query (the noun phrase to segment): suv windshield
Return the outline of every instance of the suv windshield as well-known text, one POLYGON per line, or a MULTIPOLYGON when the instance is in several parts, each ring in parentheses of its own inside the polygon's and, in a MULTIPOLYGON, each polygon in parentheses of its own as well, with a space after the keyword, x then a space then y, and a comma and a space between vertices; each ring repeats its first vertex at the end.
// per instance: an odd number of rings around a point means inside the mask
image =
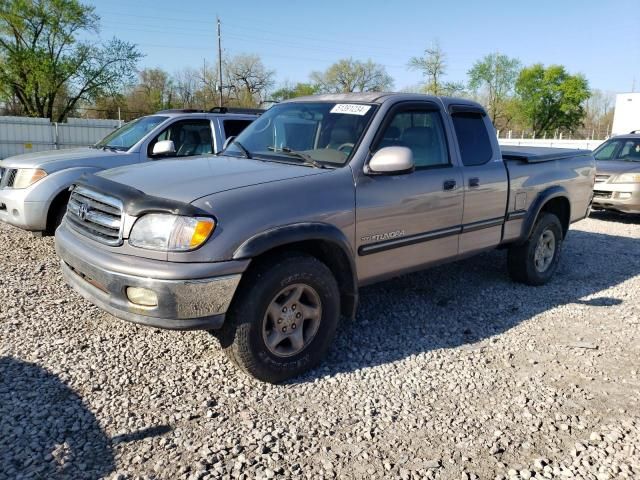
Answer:
POLYGON ((347 162, 363 134, 376 108, 374 105, 358 103, 304 102, 293 102, 273 106, 244 130, 226 149, 224 153, 245 157, 250 156, 269 160, 304 163, 313 166, 342 166, 347 162))
POLYGON ((158 125, 169 117, 163 116, 148 116, 139 118, 128 123, 108 135, 99 142, 95 144, 95 148, 110 148, 125 151, 129 149, 139 141, 158 125))
POLYGON ((618 139, 610 140, 604 143, 594 151, 594 158, 599 161, 616 160, 640 162, 640 138, 635 138, 631 139, 618 139))

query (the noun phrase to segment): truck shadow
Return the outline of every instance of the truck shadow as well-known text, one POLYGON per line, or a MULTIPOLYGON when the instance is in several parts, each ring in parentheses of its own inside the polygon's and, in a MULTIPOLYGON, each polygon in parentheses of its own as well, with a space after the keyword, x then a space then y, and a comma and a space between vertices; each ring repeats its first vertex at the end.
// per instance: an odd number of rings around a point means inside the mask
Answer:
POLYGON ((114 470, 114 459, 110 442, 94 416, 79 396, 56 376, 36 365, 8 357, 1 357, 0 362, 0 458, 0 479, 19 478, 75 479, 103 477, 114 470))
POLYGON ((395 361, 431 350, 459 347, 498 335, 539 314, 561 305, 578 304, 606 308, 621 304, 623 300, 598 293, 640 275, 640 239, 571 230, 564 246, 560 267, 551 283, 540 287, 531 287, 513 282, 508 278, 505 251, 494 251, 466 260, 401 277, 362 289, 358 315, 354 321, 344 320, 327 361, 320 367, 297 381, 311 381, 319 376, 352 371, 395 361))
POLYGON ((629 224, 640 224, 640 214, 630 214, 620 213, 612 211, 600 210, 595 210, 590 213, 590 218, 603 221, 620 223, 629 224))

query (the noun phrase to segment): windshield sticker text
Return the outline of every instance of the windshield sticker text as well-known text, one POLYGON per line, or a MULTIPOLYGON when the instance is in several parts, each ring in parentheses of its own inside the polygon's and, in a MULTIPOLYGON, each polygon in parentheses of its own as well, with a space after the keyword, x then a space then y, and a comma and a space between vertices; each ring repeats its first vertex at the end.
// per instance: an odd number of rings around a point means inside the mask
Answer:
POLYGON ((357 115, 363 116, 370 110, 371 106, 367 105, 355 104, 337 104, 331 109, 330 113, 357 115))

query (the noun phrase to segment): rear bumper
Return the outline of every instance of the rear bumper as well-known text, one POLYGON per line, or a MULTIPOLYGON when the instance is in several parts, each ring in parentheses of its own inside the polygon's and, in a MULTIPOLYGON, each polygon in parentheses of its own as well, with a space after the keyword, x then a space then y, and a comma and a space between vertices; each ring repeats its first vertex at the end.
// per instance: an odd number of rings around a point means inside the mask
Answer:
POLYGON ((67 283, 86 299, 116 317, 136 323, 159 328, 179 330, 217 329, 222 326, 227 311, 248 261, 204 264, 181 264, 128 256, 101 250, 84 243, 77 235, 69 231, 64 223, 56 232, 56 250, 61 260, 62 273, 67 283), (129 300, 126 293, 127 287, 139 287, 151 290, 157 295, 158 304, 152 307, 135 304, 129 300), (194 278, 188 278, 190 269, 194 278))
POLYGON ((597 209, 602 209, 613 210, 628 213, 640 213, 640 184, 596 184, 594 190, 593 207, 597 209))
POLYGON ((37 231, 42 231, 46 229, 46 225, 48 206, 48 202, 36 202, 28 201, 28 189, 0 189, 0 221, 7 223, 26 230, 37 231))

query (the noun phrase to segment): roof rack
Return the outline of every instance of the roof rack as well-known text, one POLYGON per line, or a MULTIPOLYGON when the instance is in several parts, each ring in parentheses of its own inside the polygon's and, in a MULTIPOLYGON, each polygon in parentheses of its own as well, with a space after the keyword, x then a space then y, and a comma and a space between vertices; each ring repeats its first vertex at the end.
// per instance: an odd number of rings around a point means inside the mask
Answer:
POLYGON ((211 109, 210 108, 209 113, 219 113, 224 114, 228 113, 245 114, 250 114, 259 115, 265 112, 265 109, 255 108, 233 107, 215 107, 211 109))

